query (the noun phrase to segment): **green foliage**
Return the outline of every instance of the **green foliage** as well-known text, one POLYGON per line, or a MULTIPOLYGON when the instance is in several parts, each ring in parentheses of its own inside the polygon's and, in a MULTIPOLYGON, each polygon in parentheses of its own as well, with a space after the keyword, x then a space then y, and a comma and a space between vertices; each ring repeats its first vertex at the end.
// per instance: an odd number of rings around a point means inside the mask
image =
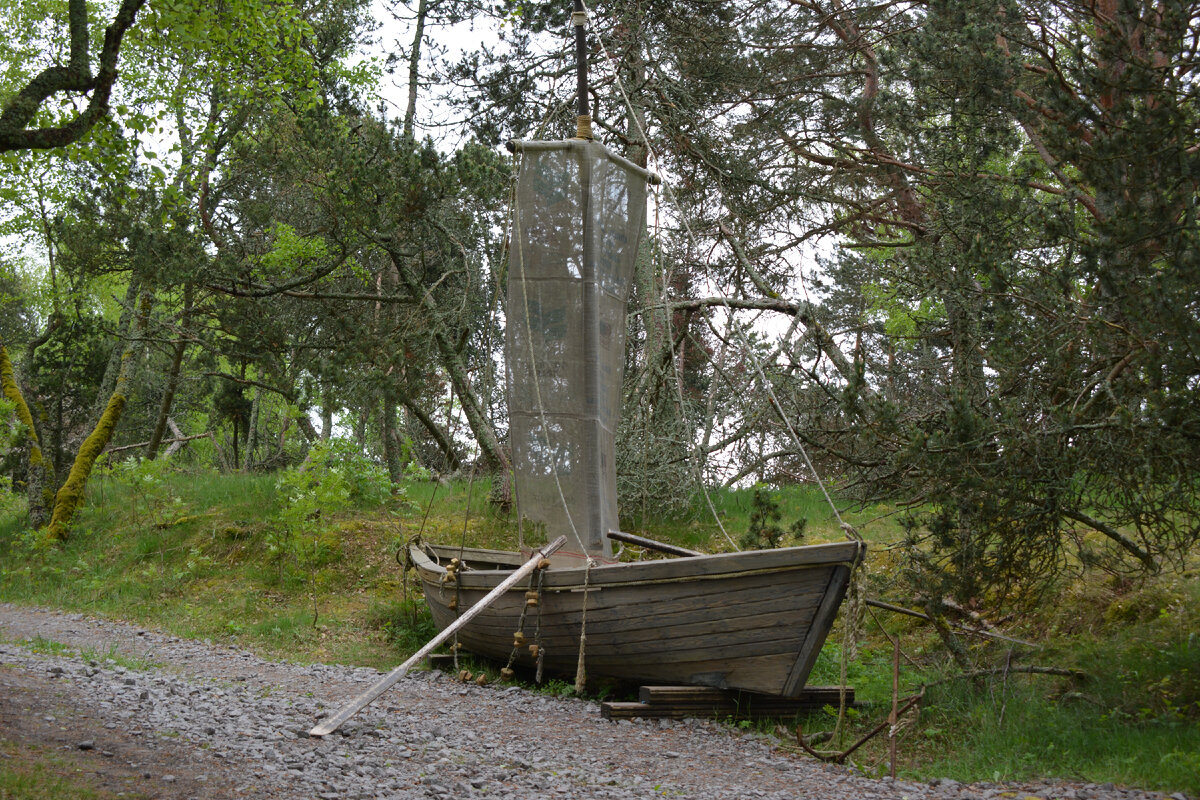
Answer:
POLYGON ((312 445, 306 463, 283 471, 275 483, 284 507, 279 519, 289 529, 300 529, 321 521, 335 512, 354 506, 383 507, 394 496, 386 469, 370 460, 353 441, 333 438, 312 445))
POLYGON ((408 600, 391 600, 373 605, 367 612, 366 623, 383 634, 388 641, 398 647, 401 652, 408 653, 417 651, 435 636, 437 631, 424 599, 419 593, 408 600))
POLYGON ((803 539, 808 520, 804 517, 796 519, 786 531, 778 524, 783 517, 778 501, 767 487, 757 483, 753 488, 753 494, 748 527, 738 543, 745 549, 771 549, 800 543, 803 539))
POLYGON ((300 237, 292 226, 279 222, 272 233, 272 248, 260 258, 259 262, 266 278, 279 281, 290 279, 302 274, 313 267, 313 261, 320 265, 330 256, 327 241, 316 237, 300 237))
MULTIPOLYGON (((280 581, 286 580, 285 565, 291 561, 306 576, 315 598, 315 586, 327 577, 318 571, 338 561, 342 554, 342 546, 334 521, 334 515, 353 506, 380 508, 404 498, 398 486, 394 492, 386 469, 368 459, 352 441, 335 438, 314 444, 305 463, 283 471, 275 483, 280 500, 279 529, 267 534, 267 553, 280 564, 280 581)), ((317 616, 314 598, 314 625, 317 616)))
MULTIPOLYGON (((32 337, 35 326, 35 299, 33 295, 33 280, 16 260, 11 261, 0 256, 0 342, 8 344, 23 343, 32 337)), ((0 225, 0 235, 4 231, 0 225)))

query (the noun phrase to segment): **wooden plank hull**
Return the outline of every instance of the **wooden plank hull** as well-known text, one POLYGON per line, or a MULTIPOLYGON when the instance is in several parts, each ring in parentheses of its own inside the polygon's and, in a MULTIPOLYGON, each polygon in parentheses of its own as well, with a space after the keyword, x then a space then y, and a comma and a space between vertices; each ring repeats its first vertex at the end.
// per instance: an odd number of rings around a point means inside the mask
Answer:
MULTIPOLYGON (((458 640, 466 650, 505 662, 513 652, 513 633, 522 627, 526 644, 539 644, 547 671, 573 675, 578 661, 581 627, 586 603, 586 667, 589 675, 652 683, 700 685, 790 697, 799 696, 846 590, 851 566, 862 556, 863 545, 853 542, 596 566, 589 571, 579 567, 552 567, 543 573, 541 603, 529 609, 521 626, 526 592, 538 586, 522 586, 500 598, 461 631, 458 640)), ((456 547, 410 547, 434 621, 440 629, 454 621, 457 609, 466 610, 510 573, 521 554, 467 549, 461 555, 467 566, 452 583, 443 582, 446 562, 460 554, 456 547)), ((517 648, 516 662, 530 667, 535 663, 527 647, 517 648)))

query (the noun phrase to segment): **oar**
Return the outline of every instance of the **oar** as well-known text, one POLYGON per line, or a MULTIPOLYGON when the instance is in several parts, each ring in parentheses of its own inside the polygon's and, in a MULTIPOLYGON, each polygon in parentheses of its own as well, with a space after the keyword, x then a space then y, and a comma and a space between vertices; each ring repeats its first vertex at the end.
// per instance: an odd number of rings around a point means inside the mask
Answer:
POLYGON ((402 678, 415 664, 443 643, 468 622, 536 568, 539 562, 561 548, 566 542, 566 536, 561 536, 536 553, 522 566, 458 618, 455 622, 443 630, 415 654, 345 706, 335 715, 323 721, 308 732, 311 737, 320 737, 330 734, 356 713, 369 704, 402 678))
POLYGON ((619 531, 609 531, 606 536, 611 540, 623 542, 673 555, 688 557, 705 555, 705 553, 675 545, 661 542, 637 535, 619 531))

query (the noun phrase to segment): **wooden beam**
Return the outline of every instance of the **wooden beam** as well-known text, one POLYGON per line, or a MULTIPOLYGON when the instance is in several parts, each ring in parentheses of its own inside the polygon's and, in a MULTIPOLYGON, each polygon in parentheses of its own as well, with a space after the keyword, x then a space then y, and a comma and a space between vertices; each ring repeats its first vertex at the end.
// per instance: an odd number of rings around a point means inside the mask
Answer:
POLYGON ((309 737, 318 738, 330 734, 356 713, 376 699, 385 691, 401 679, 409 670, 500 597, 521 580, 534 571, 541 561, 566 544, 566 536, 560 536, 532 556, 522 567, 516 570, 504 581, 455 620, 416 653, 346 705, 335 715, 321 722, 309 731, 309 737))
MULTIPOLYGON (((601 714, 605 719, 657 718, 679 719, 690 717, 730 717, 738 719, 760 719, 786 717, 817 710, 839 702, 840 687, 807 687, 799 696, 792 698, 695 686, 642 686, 639 692, 640 702, 606 702, 601 704, 601 714)), ((845 691, 847 703, 854 703, 854 690, 848 686, 845 691)))
POLYGON ((606 536, 612 540, 626 543, 677 556, 689 557, 705 555, 704 553, 675 545, 661 542, 633 534, 619 531, 609 531, 606 536))

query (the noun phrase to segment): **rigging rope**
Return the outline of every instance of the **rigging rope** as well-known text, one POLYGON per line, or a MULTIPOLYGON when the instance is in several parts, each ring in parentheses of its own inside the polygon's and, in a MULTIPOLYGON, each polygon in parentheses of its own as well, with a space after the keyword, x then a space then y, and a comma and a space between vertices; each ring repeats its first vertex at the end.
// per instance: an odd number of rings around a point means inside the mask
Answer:
MULTIPOLYGON (((846 536, 851 539, 861 541, 861 536, 850 524, 845 522, 827 489, 825 483, 813 464, 803 443, 787 417, 748 339, 739 326, 733 326, 747 352, 748 357, 773 407, 802 456, 806 465, 814 477, 825 499, 846 536)), ((643 125, 627 93, 618 69, 613 65, 613 74, 616 85, 629 113, 630 118, 637 130, 648 152, 657 162, 661 161, 654 149, 643 125)), ((686 216, 681 213, 679 218, 693 247, 699 249, 699 239, 686 216)), ((682 211, 682 205, 672 190, 669 181, 663 180, 662 186, 672 203, 682 211)), ((596 37, 605 58, 610 63, 615 62, 600 36, 596 37)), ((733 315, 733 309, 721 293, 717 293, 727 314, 733 315)))
POLYGON ((591 568, 597 564, 590 556, 586 561, 582 601, 581 626, 579 640, 579 647, 574 690, 577 695, 581 695, 586 688, 586 668, 585 664, 587 611, 591 568))
MULTIPOLYGON (((812 461, 803 442, 785 413, 748 337, 739 325, 731 324, 731 328, 740 341, 773 409, 784 426, 818 485, 842 532, 849 540, 862 542, 862 537, 857 530, 843 519, 824 482, 812 461)), ((857 639, 862 622, 865 575, 859 568, 862 558, 856 558, 850 570, 847 602, 843 619, 843 634, 841 643, 839 709, 837 728, 841 730, 846 708, 846 695, 845 691, 847 663, 855 655, 857 639)), ((658 163, 662 163, 628 95, 615 62, 601 38, 597 36, 597 40, 606 61, 611 65, 614 79, 631 121, 635 125, 648 154, 658 163)), ((691 245, 699 251, 699 240, 669 182, 662 180, 663 191, 680 212, 679 217, 691 245)), ((720 521, 703 480, 698 473, 699 481, 710 509, 720 526, 720 521)), ((715 292, 731 321, 734 313, 723 292, 715 292)), ((672 352, 672 364, 678 374, 679 368, 672 352)), ((682 389, 678 388, 682 413, 682 389)))

